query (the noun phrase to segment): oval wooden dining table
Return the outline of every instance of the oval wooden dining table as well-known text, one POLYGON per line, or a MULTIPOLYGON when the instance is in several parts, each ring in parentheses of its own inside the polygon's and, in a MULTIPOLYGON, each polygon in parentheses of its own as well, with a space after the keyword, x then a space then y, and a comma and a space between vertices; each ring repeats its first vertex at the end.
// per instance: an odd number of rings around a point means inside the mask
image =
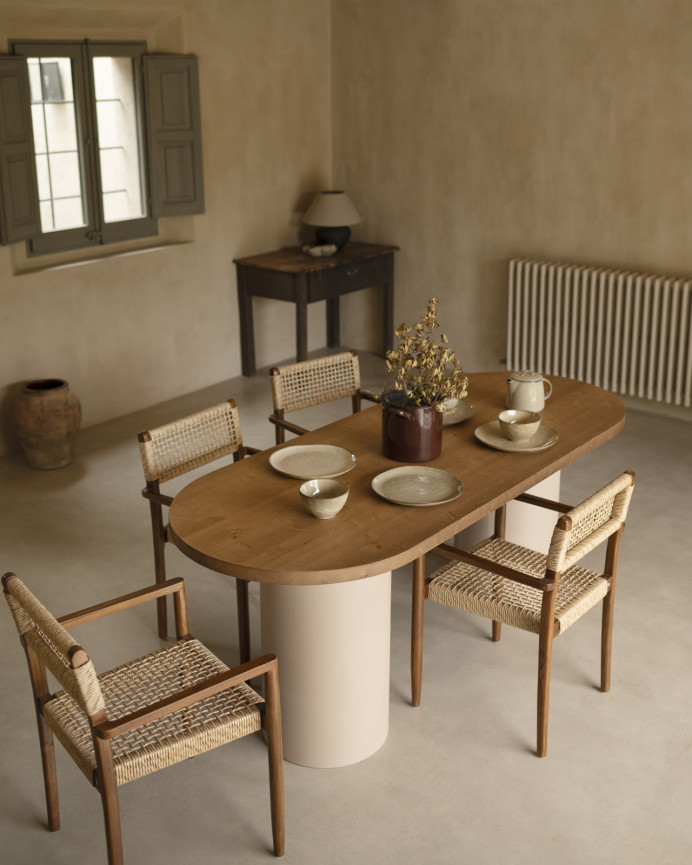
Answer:
POLYGON ((473 434, 476 428, 495 420, 506 404, 506 373, 470 373, 468 402, 475 407, 471 419, 444 428, 441 456, 425 465, 445 470, 463 482, 463 493, 451 502, 423 507, 402 506, 380 498, 371 488, 373 477, 398 465, 381 454, 381 407, 373 407, 194 480, 176 495, 169 512, 171 539, 189 558, 217 572, 260 583, 262 650, 275 652, 279 658, 285 756, 290 761, 313 767, 338 767, 363 760, 381 747, 388 734, 391 573, 481 520, 520 494, 558 476, 561 469, 615 436, 625 424, 625 405, 611 393, 583 382, 552 376, 553 392, 542 413, 542 423, 557 433, 557 442, 538 452, 508 452, 485 445, 473 434), (351 489, 344 509, 331 520, 317 520, 304 509, 298 491, 300 480, 277 473, 268 462, 271 452, 296 445, 327 444, 343 446, 356 456, 355 466, 340 477, 351 489))

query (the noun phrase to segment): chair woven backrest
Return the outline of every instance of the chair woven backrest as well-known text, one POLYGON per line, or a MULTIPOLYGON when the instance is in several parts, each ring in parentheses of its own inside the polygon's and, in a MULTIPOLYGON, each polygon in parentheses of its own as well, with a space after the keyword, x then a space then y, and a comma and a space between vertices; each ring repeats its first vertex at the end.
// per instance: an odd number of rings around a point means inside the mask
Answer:
POLYGON ((356 352, 345 352, 329 356, 273 368, 270 376, 273 404, 274 409, 288 412, 355 395, 360 390, 360 376, 358 358, 356 352))
POLYGON ((553 533, 547 559, 547 567, 557 572, 565 570, 572 566, 586 554, 620 529, 625 521, 634 486, 634 476, 627 471, 566 514, 568 527, 564 529, 560 527, 560 519, 553 533))
POLYGON ((55 677, 64 689, 88 716, 105 709, 105 704, 97 676, 91 661, 68 632, 36 598, 16 575, 9 575, 4 579, 5 595, 19 633, 45 666, 55 677), (73 657, 80 650, 80 665, 73 668, 73 657))
POLYGON ((224 456, 234 454, 242 445, 242 437, 236 404, 233 399, 140 434, 139 447, 146 481, 164 482, 224 456))

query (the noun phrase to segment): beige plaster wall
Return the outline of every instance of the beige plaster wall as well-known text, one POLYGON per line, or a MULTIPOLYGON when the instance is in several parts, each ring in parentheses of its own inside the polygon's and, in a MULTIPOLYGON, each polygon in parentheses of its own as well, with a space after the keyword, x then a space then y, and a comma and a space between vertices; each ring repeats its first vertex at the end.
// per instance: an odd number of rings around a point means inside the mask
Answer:
MULTIPOLYGON (((0 452, 17 445, 9 426, 10 402, 25 380, 52 375, 67 378, 81 398, 87 425, 226 379, 241 371, 233 258, 300 241, 300 217, 314 191, 332 184, 346 187, 365 218, 353 237, 398 244, 396 320, 417 318, 431 294, 439 296, 442 322, 467 369, 496 368, 505 352, 506 262, 512 255, 531 255, 691 275, 688 235, 692 221, 692 53, 688 50, 692 5, 683 0, 353 0, 95 0, 87 4, 66 0, 0 1, 0 48, 8 37, 146 39, 152 51, 192 52, 199 55, 207 206, 205 215, 160 222, 164 248, 56 269, 38 269, 18 245, 0 248, 0 452)), ((278 302, 256 301, 259 364, 293 355, 292 309, 278 302)), ((367 350, 377 347, 378 305, 370 292, 345 297, 342 342, 367 350)), ((310 348, 325 345, 322 307, 310 309, 310 348)))
MULTIPOLYGON (((85 426, 227 379, 241 373, 234 259, 300 241, 300 216, 315 191, 329 184, 331 161, 329 4, 323 0, 92 0, 88 4, 61 0, 24 0, 13 3, 0 2, 0 51, 7 51, 7 38, 145 39, 151 52, 195 53, 199 58, 206 202, 205 215, 160 221, 163 248, 49 269, 38 258, 27 261, 22 244, 0 249, 0 453, 18 445, 9 423, 11 402, 24 381, 47 376, 67 379, 81 399, 85 426)), ((292 305, 260 300, 256 305, 258 362, 263 365, 293 355, 292 305)), ((325 345, 324 310, 311 309, 310 347, 325 345)))
MULTIPOLYGON (((692 4, 678 0, 333 0, 334 182, 347 188, 365 220, 353 233, 359 239, 398 243, 395 319, 411 321, 424 310, 426 296, 438 295, 443 324, 466 369, 497 368, 505 355, 506 261, 518 254, 692 276, 692 50, 692 4)), ((354 321, 371 320, 374 308, 354 295, 354 321)), ((345 338, 355 344, 361 337, 357 326, 345 338)))

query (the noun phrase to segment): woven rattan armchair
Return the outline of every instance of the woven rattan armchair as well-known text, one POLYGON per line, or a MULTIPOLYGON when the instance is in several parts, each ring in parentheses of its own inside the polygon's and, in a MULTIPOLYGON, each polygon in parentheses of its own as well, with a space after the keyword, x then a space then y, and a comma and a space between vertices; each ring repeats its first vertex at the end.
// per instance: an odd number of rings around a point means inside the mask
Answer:
POLYGON ((270 371, 273 411, 268 420, 276 426, 276 444, 284 443, 286 431, 299 435, 306 433, 307 429, 285 419, 285 414, 351 396, 353 413, 360 411, 362 399, 379 402, 379 397, 361 388, 359 361, 355 350, 273 368, 270 371))
MULTIPOLYGON (((3 591, 15 621, 27 657, 36 711, 50 831, 60 829, 56 767, 53 740, 54 733, 89 781, 100 791, 104 813, 109 865, 121 865, 123 858, 117 786, 265 728, 268 745, 273 843, 276 857, 284 854, 284 803, 280 708, 276 656, 266 655, 232 670, 189 634, 184 584, 179 578, 55 619, 14 573, 2 577, 3 591), (98 675, 87 653, 66 629, 168 594, 173 596, 178 641, 148 655, 98 675), (264 701, 246 682, 260 675, 264 681, 264 701), (47 671, 52 673, 64 690, 56 692, 49 690, 47 671)), ((82 861, 96 861, 91 855, 82 861)))
MULTIPOLYGON (((153 535, 156 583, 166 581, 165 546, 169 538, 168 526, 164 520, 163 509, 172 503, 172 497, 161 493, 160 484, 225 456, 231 456, 235 462, 247 455, 258 453, 257 449, 244 446, 236 403, 229 400, 178 420, 139 434, 139 446, 146 484, 141 494, 149 500, 153 535)), ((246 580, 236 579, 239 640, 241 664, 250 658, 250 639, 248 589, 246 580)), ((166 639, 168 633, 166 599, 162 596, 157 603, 159 637, 166 639)))
POLYGON ((548 706, 553 640, 602 599, 601 674, 601 691, 610 690, 610 677, 613 607, 618 550, 634 485, 634 472, 625 472, 575 508, 526 494, 516 500, 564 513, 558 518, 547 556, 504 540, 504 507, 496 513, 494 535, 474 546, 468 553, 447 545, 439 546, 433 551, 453 560, 426 578, 423 557, 414 562, 411 663, 412 705, 419 706, 421 692, 424 600, 428 599, 491 619, 493 641, 499 641, 502 622, 536 634, 539 639, 538 678, 537 754, 543 758, 547 752, 548 706), (606 541, 604 570, 599 573, 578 565, 580 558, 606 541))

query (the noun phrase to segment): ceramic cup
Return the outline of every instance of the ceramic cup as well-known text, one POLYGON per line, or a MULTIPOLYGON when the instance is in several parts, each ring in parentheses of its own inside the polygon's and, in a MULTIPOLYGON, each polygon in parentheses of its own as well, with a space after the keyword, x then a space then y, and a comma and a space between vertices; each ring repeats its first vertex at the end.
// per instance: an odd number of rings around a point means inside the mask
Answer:
POLYGON ((499 414, 499 424, 502 432, 507 439, 517 442, 527 442, 533 437, 540 427, 541 421, 541 416, 537 413, 525 410, 505 410, 499 414))
POLYGON ((347 483, 334 479, 313 479, 305 482, 300 486, 300 496, 305 507, 312 515, 319 519, 329 519, 334 517, 343 507, 348 497, 349 489, 347 483))

